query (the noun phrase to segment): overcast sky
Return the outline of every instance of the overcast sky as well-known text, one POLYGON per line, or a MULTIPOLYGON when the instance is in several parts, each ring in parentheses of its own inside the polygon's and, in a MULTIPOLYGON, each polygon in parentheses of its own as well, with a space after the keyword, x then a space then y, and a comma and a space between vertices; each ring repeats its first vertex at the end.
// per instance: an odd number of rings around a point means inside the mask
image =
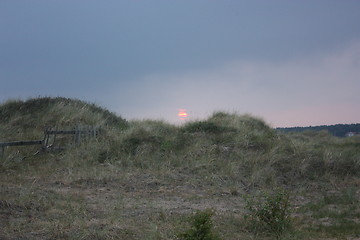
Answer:
POLYGON ((96 0, 0 0, 0 102, 16 98, 24 99, 40 96, 60 96, 76 98, 98 104, 128 119, 162 119, 175 123, 179 122, 177 115, 179 109, 187 109, 189 120, 201 119, 219 110, 229 112, 248 113, 261 117, 272 126, 301 126, 342 123, 360 123, 360 0, 271 0, 96 0))

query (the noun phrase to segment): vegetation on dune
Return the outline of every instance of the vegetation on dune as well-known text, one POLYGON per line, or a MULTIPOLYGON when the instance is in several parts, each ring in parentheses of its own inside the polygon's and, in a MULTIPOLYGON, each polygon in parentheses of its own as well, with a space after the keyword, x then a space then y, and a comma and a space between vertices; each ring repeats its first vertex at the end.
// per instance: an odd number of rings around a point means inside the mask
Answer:
POLYGON ((91 125, 105 127, 114 127, 122 129, 126 128, 127 124, 126 120, 98 106, 78 100, 60 97, 55 98, 47 97, 30 99, 25 101, 21 100, 10 100, 0 105, 0 124, 2 127, 2 134, 6 131, 8 135, 16 136, 16 133, 20 132, 29 135, 38 133, 42 134, 43 130, 48 127, 83 125, 91 125))
POLYGON ((356 123, 358 124, 346 124, 326 125, 317 126, 301 127, 295 127, 281 128, 277 128, 278 131, 285 132, 285 133, 298 132, 312 131, 314 132, 327 131, 333 135, 339 137, 344 137, 349 133, 351 132, 356 134, 360 134, 360 123, 356 123))
POLYGON ((246 201, 246 208, 248 212, 244 215, 245 223, 252 233, 257 234, 263 232, 272 233, 278 239, 280 239, 284 233, 291 228, 290 202, 289 197, 289 193, 283 189, 276 189, 271 193, 262 193, 262 195, 256 196, 250 196, 246 201))
POLYGON ((190 220, 191 224, 190 228, 184 232, 179 233, 178 236, 180 240, 220 240, 220 237, 216 235, 218 234, 213 233, 213 223, 211 218, 214 214, 212 210, 211 209, 207 209, 203 211, 198 211, 192 216, 190 220))
POLYGON ((271 128, 261 119, 252 116, 216 112, 205 120, 189 122, 179 126, 155 120, 128 121, 93 104, 65 98, 38 98, 25 101, 13 100, 0 104, 0 141, 41 139, 45 127, 57 127, 71 128, 77 125, 92 125, 102 129, 100 135, 60 152, 43 152, 34 156, 38 146, 9 147, 0 158, 0 228, 4 230, 0 237, 5 239, 28 238, 51 239, 55 238, 140 239, 239 239, 267 238, 314 239, 330 237, 359 237, 359 232, 353 229, 360 229, 358 212, 359 192, 355 190, 360 182, 360 137, 337 138, 325 131, 313 132, 280 133, 271 128), (189 215, 193 216, 191 229, 175 231, 176 226, 185 226, 189 215), (216 211, 197 211, 211 207, 216 211), (331 208, 335 205, 340 208, 336 211, 331 208), (310 222, 315 227, 305 226, 310 222))

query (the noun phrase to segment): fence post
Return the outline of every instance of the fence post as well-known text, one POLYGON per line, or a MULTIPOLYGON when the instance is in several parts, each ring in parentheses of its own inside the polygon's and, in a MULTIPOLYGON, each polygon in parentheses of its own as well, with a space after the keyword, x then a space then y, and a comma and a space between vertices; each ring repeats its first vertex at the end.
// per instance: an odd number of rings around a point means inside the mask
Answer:
POLYGON ((2 146, 1 148, 0 157, 3 157, 4 155, 5 150, 5 146, 2 146))
POLYGON ((81 133, 80 128, 81 127, 77 126, 75 128, 75 137, 74 135, 75 139, 75 145, 77 145, 80 141, 80 135, 81 133))
MULTIPOLYGON (((55 146, 56 139, 57 135, 57 133, 56 133, 54 135, 52 146, 55 146)), ((58 131, 58 126, 56 126, 55 131, 56 132, 58 131)))
POLYGON ((45 150, 48 146, 48 144, 50 135, 49 133, 50 129, 49 127, 45 129, 44 134, 43 147, 45 150))

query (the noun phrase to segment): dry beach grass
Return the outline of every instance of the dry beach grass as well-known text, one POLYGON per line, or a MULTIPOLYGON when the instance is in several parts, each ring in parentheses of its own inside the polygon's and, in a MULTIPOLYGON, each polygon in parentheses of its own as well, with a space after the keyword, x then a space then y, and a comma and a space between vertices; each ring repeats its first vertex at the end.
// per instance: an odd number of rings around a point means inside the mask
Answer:
POLYGON ((101 134, 76 146, 67 146, 67 150, 58 152, 49 151, 34 155, 38 147, 34 146, 7 148, 0 161, 0 239, 178 239, 180 233, 189 228, 189 218, 198 210, 212 209, 213 229, 221 239, 360 239, 360 139, 356 137, 342 139, 333 137, 325 132, 311 132, 292 134, 281 134, 269 127, 263 120, 247 115, 241 115, 218 112, 203 121, 190 122, 181 126, 176 126, 160 121, 146 120, 129 122, 95 105, 64 98, 40 98, 24 101, 10 101, 0 105, 0 141, 41 139, 43 128, 50 126, 94 125, 102 129, 101 134), (285 192, 289 197, 286 215, 290 225, 278 234, 266 227, 268 223, 265 217, 271 214, 270 221, 276 218, 276 210, 264 210, 268 207, 283 207, 281 200, 270 201, 268 197, 279 192, 285 192), (253 216, 252 226, 257 228, 250 227, 246 217, 253 216), (251 212, 249 199, 253 199, 252 205, 256 210, 251 212))

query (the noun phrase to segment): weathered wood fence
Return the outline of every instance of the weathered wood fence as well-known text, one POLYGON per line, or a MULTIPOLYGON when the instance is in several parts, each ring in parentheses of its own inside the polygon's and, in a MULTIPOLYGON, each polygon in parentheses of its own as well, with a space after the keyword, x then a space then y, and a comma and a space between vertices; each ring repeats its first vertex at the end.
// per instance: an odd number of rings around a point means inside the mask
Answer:
POLYGON ((56 142, 60 142, 58 138, 62 135, 73 135, 73 138, 69 141, 74 145, 76 145, 80 143, 82 139, 86 139, 91 137, 95 137, 99 134, 99 130, 97 128, 93 127, 84 127, 78 126, 71 130, 67 130, 49 129, 45 130, 44 135, 44 140, 43 146, 46 148, 55 148, 56 142))
POLYGON ((0 142, 0 146, 1 150, 0 153, 0 157, 4 155, 5 149, 5 147, 12 146, 18 146, 35 145, 42 145, 43 143, 43 141, 41 140, 36 140, 32 141, 21 141, 5 142, 0 142))
POLYGON ((72 141, 71 139, 69 144, 75 145, 79 144, 83 138, 95 137, 99 134, 99 130, 94 127, 84 127, 78 126, 70 130, 59 130, 56 128, 49 128, 44 131, 44 136, 43 140, 18 141, 6 142, 0 142, 0 146, 1 150, 0 152, 0 156, 4 156, 5 149, 6 147, 17 146, 41 145, 42 145, 41 150, 62 150, 67 147, 61 145, 64 141, 59 140, 60 135, 73 135, 72 141), (59 141, 59 146, 56 147, 56 145, 59 141))

